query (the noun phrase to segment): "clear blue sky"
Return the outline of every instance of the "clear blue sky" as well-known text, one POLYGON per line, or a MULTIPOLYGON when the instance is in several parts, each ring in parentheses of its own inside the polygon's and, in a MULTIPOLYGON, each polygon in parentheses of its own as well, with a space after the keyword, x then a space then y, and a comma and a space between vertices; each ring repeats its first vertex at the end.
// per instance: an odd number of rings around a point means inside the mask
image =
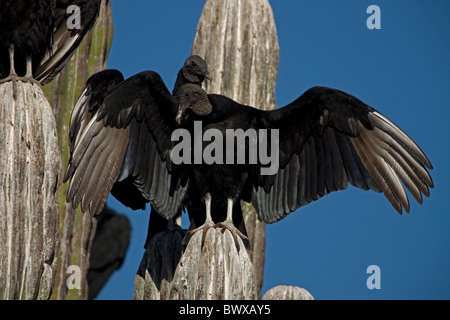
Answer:
MULTIPOLYGON (((428 156, 435 169, 431 172, 435 185, 430 198, 424 198, 424 205, 418 205, 410 195, 411 213, 400 216, 390 205, 383 195, 354 188, 331 194, 299 210, 280 222, 267 226, 267 245, 263 293, 275 285, 294 285, 306 288, 317 299, 450 299, 450 213, 448 207, 450 172, 449 168, 450 144, 448 125, 450 118, 450 0, 421 1, 411 0, 366 0, 317 1, 271 1, 278 32, 280 51, 279 71, 275 97, 279 107, 284 106, 315 85, 329 86, 351 93, 378 110, 394 122, 415 140, 428 156), (366 27, 367 7, 374 4, 381 8, 381 30, 370 30, 366 27), (381 289, 369 290, 366 285, 367 276, 366 270, 369 265, 379 265, 381 273, 381 289)), ((144 70, 154 70, 161 74, 168 87, 172 89, 177 72, 190 53, 191 45, 204 2, 199 0, 133 1, 113 0, 112 4, 114 19, 114 38, 107 67, 118 69, 127 77, 144 70)), ((121 270, 115 273, 98 298, 103 299, 132 299, 134 277, 142 256, 150 210, 132 212, 110 197, 107 204, 130 218, 133 230, 129 251, 121 270)))

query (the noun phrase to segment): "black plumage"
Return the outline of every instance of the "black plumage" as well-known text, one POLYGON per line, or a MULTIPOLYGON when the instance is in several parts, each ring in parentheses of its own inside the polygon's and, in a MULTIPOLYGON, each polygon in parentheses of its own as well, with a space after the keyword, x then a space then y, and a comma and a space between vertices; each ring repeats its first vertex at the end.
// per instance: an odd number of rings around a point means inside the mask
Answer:
POLYGON ((54 12, 56 4, 56 0, 2 0, 0 3, 0 54, 1 61, 0 66, 0 72, 1 78, 5 78, 11 74, 18 74, 24 76, 27 71, 27 76, 31 77, 31 64, 35 65, 45 56, 46 52, 50 50, 52 45, 52 35, 54 27, 54 12), (10 64, 11 60, 15 63, 10 64))
MULTIPOLYGON (((276 222, 297 209, 331 192, 346 189, 349 183, 361 189, 382 192, 398 212, 409 211, 409 202, 401 181, 418 202, 422 204, 422 194, 429 196, 429 188, 433 188, 433 182, 427 170, 433 167, 419 147, 400 129, 377 111, 351 95, 331 88, 315 87, 308 90, 295 101, 280 109, 265 111, 242 105, 222 95, 208 94, 196 84, 182 84, 174 97, 170 94, 158 74, 148 71, 132 77, 114 88, 106 97, 77 143, 64 180, 71 179, 67 199, 75 205, 82 201, 82 209, 90 208, 93 214, 101 210, 114 184, 129 178, 141 197, 149 201, 161 216, 169 220, 186 206, 195 225, 205 230, 217 223, 245 239, 245 233, 235 227, 243 221, 239 203, 242 199, 255 205, 260 220, 267 223, 276 222), (174 164, 172 153, 177 142, 171 139, 172 132, 181 127, 194 135, 195 121, 202 121, 202 134, 212 128, 221 133, 225 143, 227 130, 252 130, 267 133, 268 142, 278 133, 278 147, 269 145, 270 152, 277 152, 279 160, 274 174, 261 174, 268 166, 259 159, 255 162, 248 161, 249 141, 232 146, 234 151, 243 146, 248 160, 241 164, 195 162, 174 164)), ((208 147, 208 143, 203 143, 201 151, 208 147)))
MULTIPOLYGON (((149 200, 150 195, 149 190, 140 188, 140 184, 147 184, 146 188, 150 188, 151 181, 145 180, 155 176, 147 170, 156 164, 159 168, 164 160, 158 157, 156 139, 146 127, 141 125, 142 119, 133 122, 125 131, 131 130, 118 137, 117 142, 113 138, 109 141, 110 134, 116 133, 115 129, 107 127, 102 130, 100 125, 92 122, 91 125, 98 125, 97 130, 87 131, 86 127, 93 116, 97 116, 97 112, 103 101, 115 87, 115 92, 108 97, 110 101, 123 98, 122 95, 132 94, 131 100, 145 96, 148 89, 146 82, 154 82, 160 87, 162 92, 170 102, 167 106, 170 117, 174 118, 178 109, 175 98, 170 96, 159 75, 150 71, 138 74, 124 81, 122 74, 116 70, 106 70, 97 73, 87 80, 86 86, 72 112, 70 125, 69 140, 71 157, 66 175, 66 180, 73 174, 71 165, 80 161, 87 165, 87 160, 93 153, 85 154, 79 151, 89 146, 79 146, 81 141, 89 141, 82 136, 87 133, 92 135, 93 142, 104 146, 108 144, 121 143, 124 148, 128 145, 127 156, 119 177, 112 175, 115 180, 111 188, 102 194, 104 198, 110 193, 125 205, 133 209, 144 209, 149 200), (77 158, 80 153, 84 160, 80 160, 77 158), (135 89, 141 87, 141 92, 135 89), (74 146, 78 148, 77 153, 74 146)), ((209 73, 206 63, 201 57, 194 55, 188 58, 178 73, 177 79, 173 91, 174 96, 181 85, 191 83, 200 86, 209 73)), ((152 206, 147 242, 158 232, 165 230, 169 219, 181 215, 181 207, 169 216, 158 214, 158 206, 152 206)), ((77 176, 73 176, 67 199, 74 200, 73 204, 75 208, 82 199, 74 195, 77 193, 82 196, 85 192, 86 184, 76 184, 77 176)), ((99 207, 90 207, 91 212, 96 213, 101 209, 102 203, 99 207)), ((117 155, 122 158, 125 150, 116 149, 117 155)), ((83 211, 87 210, 88 201, 84 201, 83 211)), ((89 152, 96 152, 95 148, 91 148, 89 152)), ((117 162, 122 160, 113 159, 117 162)), ((117 171, 117 167, 112 168, 117 171)), ((95 177, 100 179, 100 175, 95 177)))
POLYGON ((98 17, 100 8, 101 0, 56 0, 56 4, 54 18, 54 22, 53 41, 51 49, 40 63, 34 74, 35 79, 41 82, 43 85, 50 82, 65 66, 76 50, 87 33, 94 25, 98 17), (72 22, 72 17, 78 13, 67 9, 71 6, 75 6, 79 8, 79 19, 80 25, 73 28, 68 28, 67 21, 72 22))
MULTIPOLYGON (((200 87, 204 79, 208 77, 209 73, 206 63, 202 58, 197 55, 192 55, 185 60, 183 67, 179 70, 173 90, 172 94, 176 102, 177 96, 177 92, 182 85, 190 83, 200 87)), ((116 181, 111 192, 119 201, 133 209, 144 209, 148 199, 145 199, 137 190, 133 178, 129 177, 120 181, 116 181)), ((137 75, 129 79, 129 82, 121 92, 132 89, 135 84, 138 87, 148 73, 142 76, 137 75)), ((154 228, 149 236, 149 240, 156 230, 160 230, 163 228, 154 228)), ((152 215, 158 215, 156 209, 152 206, 152 215)), ((155 143, 152 139, 145 139, 146 143, 155 143)), ((172 107, 171 114, 177 110, 176 108, 172 107)), ((164 225, 166 221, 162 220, 160 225, 164 225)), ((158 216, 152 220, 159 221, 158 216)), ((95 77, 104 77, 100 74, 95 77)), ((147 144, 145 148, 149 148, 147 144)), ((181 211, 179 213, 181 216, 181 211)))
MULTIPOLYGON (((418 202, 422 204, 422 194, 429 196, 429 188, 433 188, 433 182, 426 168, 432 169, 431 164, 419 147, 400 129, 377 111, 351 95, 335 89, 314 86, 286 107, 271 111, 264 111, 239 104, 224 96, 209 94, 208 99, 212 107, 212 112, 208 115, 198 115, 187 110, 196 108, 196 101, 191 97, 186 97, 183 92, 179 95, 188 101, 181 108, 188 126, 194 120, 202 120, 204 129, 217 128, 224 133, 228 129, 275 129, 279 130, 279 163, 278 172, 274 175, 261 175, 262 164, 240 166, 236 165, 192 165, 194 179, 189 183, 203 186, 203 194, 210 194, 212 198, 219 198, 221 203, 225 203, 228 199, 252 202, 257 209, 260 220, 267 223, 276 222, 297 209, 333 191, 347 189, 348 183, 365 190, 371 189, 377 192, 383 192, 394 208, 400 213, 404 210, 409 213, 410 205, 401 181, 418 202)), ((186 92, 192 92, 199 89, 186 88, 186 92)))
POLYGON ((42 84, 50 82, 66 64, 87 32, 92 28, 98 15, 100 4, 100 0, 2 0, 0 4, 0 79, 6 79, 17 76, 37 80, 42 84), (74 28, 69 28, 67 21, 74 12, 68 13, 67 9, 72 4, 79 8, 81 23, 74 28))

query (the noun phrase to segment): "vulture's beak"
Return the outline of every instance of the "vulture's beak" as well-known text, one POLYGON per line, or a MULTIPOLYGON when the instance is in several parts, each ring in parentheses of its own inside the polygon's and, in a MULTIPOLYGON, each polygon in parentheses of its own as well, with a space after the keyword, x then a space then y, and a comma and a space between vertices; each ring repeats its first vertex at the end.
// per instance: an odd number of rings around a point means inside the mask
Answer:
POLYGON ((210 73, 208 72, 210 71, 206 71, 205 76, 204 74, 205 78, 209 81, 212 81, 212 77, 210 73))

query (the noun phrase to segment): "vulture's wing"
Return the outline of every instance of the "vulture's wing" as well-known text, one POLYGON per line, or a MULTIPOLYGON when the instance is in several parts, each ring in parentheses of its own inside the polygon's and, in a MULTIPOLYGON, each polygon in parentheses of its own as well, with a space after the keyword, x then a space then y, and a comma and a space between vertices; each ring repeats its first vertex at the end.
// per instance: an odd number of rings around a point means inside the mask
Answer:
POLYGON ((101 0, 77 0, 73 1, 63 0, 57 0, 55 11, 55 30, 53 34, 53 41, 52 50, 47 54, 34 74, 34 78, 42 83, 42 85, 49 83, 65 66, 87 33, 94 25, 98 16, 100 8, 101 0), (75 24, 79 20, 79 25, 75 24))
POLYGON ((295 210, 333 191, 347 189, 348 183, 365 190, 371 189, 377 192, 383 192, 394 208, 401 214, 403 208, 409 213, 409 202, 401 181, 418 202, 422 204, 422 193, 429 197, 429 188, 433 188, 433 182, 426 168, 432 169, 430 162, 415 142, 393 123, 374 109, 349 94, 333 89, 315 86, 307 91, 295 101, 283 108, 263 113, 264 122, 272 129, 279 129, 279 171, 274 175, 260 176, 253 198, 253 203, 257 209, 260 220, 267 223, 276 222, 295 210))
POLYGON ((75 146, 75 141, 80 141, 80 133, 83 133, 86 127, 103 102, 108 93, 110 93, 115 86, 124 81, 123 76, 120 71, 113 69, 107 69, 99 72, 90 77, 86 83, 85 87, 72 111, 69 128, 69 142, 71 155, 73 153, 75 146))
MULTIPOLYGON (((152 71, 146 71, 133 76, 117 85, 106 96, 87 124, 73 119, 70 126, 82 124, 82 130, 70 127, 70 132, 75 132, 74 145, 64 179, 64 181, 70 180, 66 200, 76 208, 80 202, 83 211, 89 210, 93 215, 101 211, 110 192, 120 201, 134 209, 143 207, 147 201, 165 218, 170 218, 178 213, 187 185, 187 180, 182 178, 183 172, 171 167, 170 162, 171 134, 176 126, 175 120, 177 104, 159 75, 152 71)), ((81 105, 83 100, 90 101, 89 105, 95 105, 95 100, 88 99, 86 95, 90 88, 86 88, 77 105, 81 105)), ((95 90, 91 90, 91 95, 95 95, 95 90)), ((85 112, 90 108, 84 108, 85 112)))

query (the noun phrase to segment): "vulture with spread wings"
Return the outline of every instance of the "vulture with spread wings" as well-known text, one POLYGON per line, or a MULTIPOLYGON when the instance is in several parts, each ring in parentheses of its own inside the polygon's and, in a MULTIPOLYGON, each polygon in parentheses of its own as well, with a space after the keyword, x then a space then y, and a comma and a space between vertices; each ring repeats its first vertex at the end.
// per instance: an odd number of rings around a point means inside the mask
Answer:
MULTIPOLYGON (((253 203, 257 210, 259 219, 267 224, 279 221, 295 210, 334 191, 346 189, 349 184, 362 189, 382 192, 398 212, 409 212, 410 206, 403 184, 418 202, 422 203, 422 194, 429 196, 429 189, 434 185, 427 169, 432 169, 431 163, 414 141, 392 122, 377 111, 351 95, 335 89, 320 87, 312 87, 290 104, 277 110, 265 111, 240 104, 222 95, 208 94, 197 84, 184 83, 171 95, 158 73, 146 71, 122 81, 121 75, 114 71, 104 71, 97 82, 90 79, 75 109, 70 126, 71 156, 64 180, 69 182, 67 201, 76 206, 81 203, 83 211, 88 209, 93 214, 100 212, 110 192, 122 183, 126 183, 126 190, 118 193, 118 199, 132 208, 147 202, 165 219, 173 218, 182 208, 187 208, 191 219, 203 221, 198 229, 207 229, 216 224, 228 229, 236 236, 245 237, 245 231, 237 227, 241 221, 240 200, 253 203), (244 144, 232 146, 231 150, 246 152, 245 162, 241 163, 195 161, 196 152, 205 152, 218 139, 225 145, 229 130, 264 132, 269 141, 273 131, 278 135, 277 143, 266 148, 267 153, 278 153, 277 169, 271 174, 262 174, 267 162, 249 161, 250 139, 246 139, 244 144), (193 138, 191 161, 173 161, 181 141, 171 136, 180 130, 194 137, 200 123, 202 135, 212 128, 215 138, 203 139, 199 150, 193 138)), ((227 146, 223 155, 224 160, 231 149, 227 146)))

